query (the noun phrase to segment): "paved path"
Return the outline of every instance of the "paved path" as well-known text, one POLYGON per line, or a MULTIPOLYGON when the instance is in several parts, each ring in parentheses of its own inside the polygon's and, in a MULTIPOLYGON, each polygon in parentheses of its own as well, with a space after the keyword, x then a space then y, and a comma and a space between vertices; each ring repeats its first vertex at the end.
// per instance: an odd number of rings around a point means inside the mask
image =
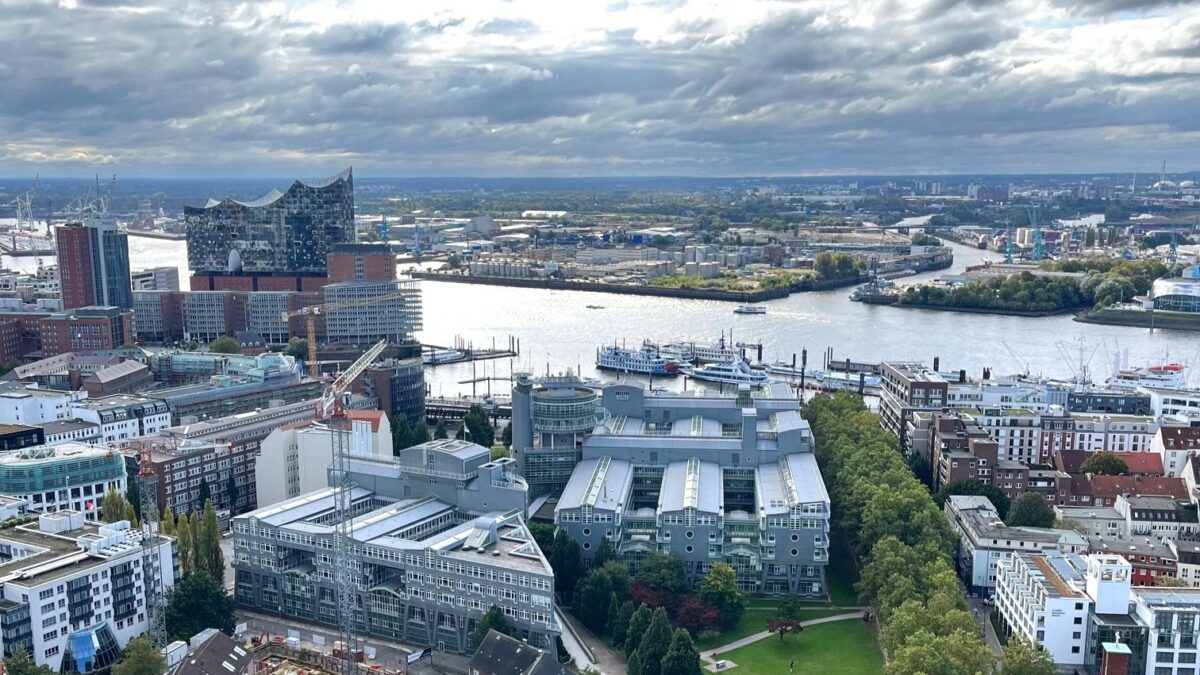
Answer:
MULTIPOLYGON (((701 655, 701 659, 708 664, 713 664, 712 654, 717 652, 718 658, 723 654, 754 643, 770 637, 778 635, 770 630, 765 630, 716 648, 705 650, 701 655)), ((801 626, 806 628, 810 626, 826 623, 856 619, 862 621, 862 611, 853 612, 826 617, 801 622, 801 626)))
MULTIPOLYGON (((594 656, 592 668, 599 671, 603 675, 626 675, 627 669, 625 661, 612 651, 605 642, 597 637, 581 624, 571 615, 561 610, 559 615, 562 620, 569 623, 594 656)), ((566 631, 564 630, 564 642, 566 639, 566 631)))

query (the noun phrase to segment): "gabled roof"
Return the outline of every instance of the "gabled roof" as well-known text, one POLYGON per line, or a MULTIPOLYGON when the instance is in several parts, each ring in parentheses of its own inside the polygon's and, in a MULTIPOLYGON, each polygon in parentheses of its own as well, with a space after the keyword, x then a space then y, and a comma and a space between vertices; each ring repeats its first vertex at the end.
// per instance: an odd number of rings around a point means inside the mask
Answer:
POLYGON ((568 671, 549 654, 522 641, 491 630, 481 643, 468 664, 471 672, 485 673, 489 675, 568 675, 568 671))
POLYGON ((1112 500, 1121 495, 1154 496, 1165 496, 1185 501, 1188 497, 1186 486, 1181 478, 1155 476, 1147 477, 1092 475, 1090 483, 1090 494, 1103 499, 1112 500))
POLYGON ((1200 427, 1183 427, 1163 426, 1159 430, 1165 450, 1174 451, 1192 450, 1200 451, 1200 427))
POLYGON ((167 671, 167 675, 241 675, 247 672, 251 663, 251 655, 234 640, 220 631, 210 629, 194 637, 189 646, 189 654, 178 664, 167 671))

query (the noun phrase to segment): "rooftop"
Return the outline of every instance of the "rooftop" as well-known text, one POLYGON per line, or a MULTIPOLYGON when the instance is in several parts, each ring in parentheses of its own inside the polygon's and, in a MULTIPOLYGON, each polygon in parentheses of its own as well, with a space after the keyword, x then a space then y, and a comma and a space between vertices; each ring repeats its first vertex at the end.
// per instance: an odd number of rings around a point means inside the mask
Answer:
POLYGON ((120 456, 118 452, 106 447, 68 441, 50 446, 43 445, 0 454, 0 465, 20 466, 24 465, 33 466, 67 460, 74 460, 107 456, 120 456))

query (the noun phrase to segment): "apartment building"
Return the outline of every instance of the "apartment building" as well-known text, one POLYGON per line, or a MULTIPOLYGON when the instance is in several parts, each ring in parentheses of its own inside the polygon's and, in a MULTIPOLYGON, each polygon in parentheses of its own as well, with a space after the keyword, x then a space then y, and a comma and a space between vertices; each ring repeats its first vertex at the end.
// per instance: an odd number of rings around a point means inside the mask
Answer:
POLYGON ((948 383, 937 371, 937 363, 932 370, 921 364, 892 362, 884 362, 881 367, 881 392, 879 409, 880 421, 883 427, 900 438, 902 448, 908 449, 907 422, 912 412, 923 410, 939 411, 948 405, 948 383))
MULTIPOLYGON (((1114 569, 1128 589, 1130 574, 1127 562, 1118 557, 1106 562, 1097 562, 1105 568, 1089 571, 1090 562, 1076 554, 1047 551, 1039 553, 1018 552, 999 563, 996 586, 996 607, 1004 632, 1009 636, 1020 636, 1045 648, 1055 663, 1061 666, 1083 666, 1086 658, 1088 619, 1094 601, 1086 592, 1087 585, 1114 569)), ((1103 583, 1121 583, 1115 580, 1103 583)))
POLYGON ((97 424, 101 441, 105 443, 122 444, 133 438, 155 433, 171 425, 172 415, 167 403, 160 399, 126 394, 120 394, 100 398, 80 400, 72 406, 72 416, 77 419, 97 424))
POLYGON ((0 384, 0 423, 33 425, 38 426, 52 421, 69 419, 73 417, 72 407, 78 402, 87 398, 86 391, 65 391, 45 389, 19 382, 0 384))

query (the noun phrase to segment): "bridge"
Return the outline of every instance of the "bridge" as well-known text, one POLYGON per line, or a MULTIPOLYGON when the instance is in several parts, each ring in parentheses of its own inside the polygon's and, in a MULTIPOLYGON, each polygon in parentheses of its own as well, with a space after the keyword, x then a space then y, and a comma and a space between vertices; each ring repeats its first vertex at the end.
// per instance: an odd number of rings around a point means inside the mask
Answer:
POLYGON ((484 400, 468 398, 428 398, 425 405, 427 421, 436 423, 438 421, 459 421, 464 418, 472 405, 480 405, 493 420, 502 419, 511 419, 511 403, 501 402, 494 402, 490 405, 484 400))

